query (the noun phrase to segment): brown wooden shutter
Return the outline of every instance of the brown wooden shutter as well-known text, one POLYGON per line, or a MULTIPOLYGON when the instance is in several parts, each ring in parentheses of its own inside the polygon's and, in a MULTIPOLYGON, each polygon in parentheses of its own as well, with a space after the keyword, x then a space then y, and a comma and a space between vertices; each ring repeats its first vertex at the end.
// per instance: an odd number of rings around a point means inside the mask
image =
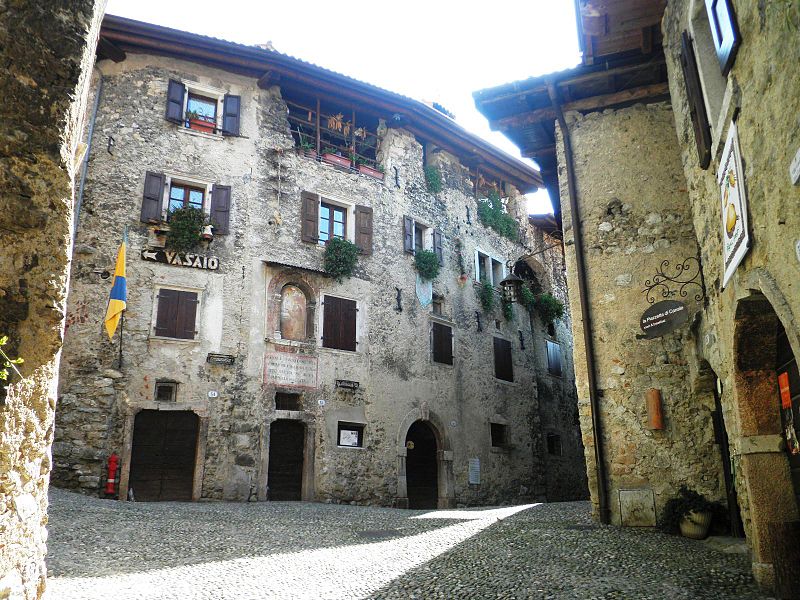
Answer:
POLYGON ((355 208, 355 243, 360 249, 363 254, 368 255, 372 254, 373 238, 373 209, 365 206, 357 205, 355 208))
POLYGON ((301 240, 304 242, 316 243, 318 240, 318 234, 319 200, 317 195, 306 192, 301 192, 301 240))
POLYGON ((413 254, 414 252, 414 220, 408 216, 403 216, 404 240, 404 251, 413 254))
POLYGON ((453 364, 452 341, 452 328, 442 324, 433 322, 433 358, 435 362, 451 365, 453 364))
POLYGON ((165 119, 177 123, 182 123, 183 119, 183 110, 185 91, 185 86, 178 81, 169 79, 165 119))
POLYGON ((157 311, 155 329, 155 336, 172 337, 177 337, 177 332, 176 328, 178 320, 178 302, 179 292, 175 290, 161 288, 158 292, 157 299, 157 311))
POLYGON ((741 39, 731 1, 727 0, 705 0, 706 8, 712 36, 722 75, 726 76, 732 67, 741 39))
POLYGON ((176 334, 174 337, 182 339, 194 339, 196 333, 195 329, 196 323, 196 311, 198 303, 197 292, 180 291, 178 295, 176 334))
POLYGON ((500 338, 494 337, 494 352, 495 374, 496 378, 508 381, 513 381, 513 367, 510 341, 500 338))
POLYGON ((341 344, 340 349, 352 351, 356 351, 357 342, 356 337, 357 305, 355 301, 343 299, 340 299, 340 305, 342 312, 342 317, 340 321, 341 325, 341 344))
POLYGON ((215 234, 227 234, 229 230, 231 187, 227 186, 214 184, 212 190, 210 212, 211 219, 215 234))
POLYGON ((686 30, 682 34, 682 46, 680 58, 685 82, 690 113, 698 154, 701 169, 707 169, 710 163, 711 153, 711 139, 710 128, 702 93, 701 85, 691 38, 686 30))
POLYGON ((438 230, 433 230, 433 248, 438 260, 440 266, 444 266, 443 254, 443 250, 442 233, 438 230))
POLYGON ((140 216, 141 221, 147 223, 160 223, 162 211, 163 193, 165 182, 165 176, 163 173, 147 172, 145 180, 143 198, 140 216))
POLYGON ((241 100, 240 96, 227 94, 224 96, 223 109, 222 134, 228 136, 236 136, 240 135, 240 108, 241 100))
POLYGON ((326 295, 324 299, 323 326, 323 347, 352 351, 356 351, 356 330, 357 308, 355 301, 340 298, 326 295))
POLYGON ((333 348, 337 348, 339 344, 339 332, 340 328, 339 323, 340 314, 339 305, 339 299, 331 296, 325 296, 323 303, 323 330, 322 339, 324 347, 333 348))

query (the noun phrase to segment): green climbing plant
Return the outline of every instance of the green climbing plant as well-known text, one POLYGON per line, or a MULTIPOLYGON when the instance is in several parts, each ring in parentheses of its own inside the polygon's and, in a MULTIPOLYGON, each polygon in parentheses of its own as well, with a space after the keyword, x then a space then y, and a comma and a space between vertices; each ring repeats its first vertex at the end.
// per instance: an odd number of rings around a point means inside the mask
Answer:
POLYGON ((542 293, 536 297, 535 309, 544 323, 548 324, 563 317, 564 313, 564 306, 562 302, 550 294, 546 293, 542 293))
POLYGON ((442 191, 443 185, 442 175, 440 169, 434 165, 429 165, 424 168, 426 184, 428 191, 433 194, 436 194, 442 191))
POLYGON ((415 267, 421 278, 426 281, 431 281, 437 277, 440 271, 440 267, 437 255, 433 252, 429 250, 416 250, 414 259, 415 267))
POLYGON ((519 229, 517 221, 510 215, 506 212, 499 195, 495 190, 491 190, 486 199, 478 199, 478 216, 482 224, 494 230, 502 236, 512 241, 518 241, 519 229))
POLYGON ((192 207, 184 207, 172 211, 169 216, 169 230, 166 236, 166 247, 177 252, 185 253, 191 251, 199 244, 204 226, 209 223, 206 215, 202 210, 192 207))
POLYGON ((480 301, 485 313, 489 312, 493 309, 495 300, 494 288, 489 281, 482 282, 478 292, 480 301))
POLYGON ((354 270, 360 250, 356 245, 349 241, 339 238, 331 238, 326 244, 324 255, 324 269, 326 273, 340 282, 346 277, 350 277, 354 270))
POLYGON ((536 302, 536 297, 534 293, 528 285, 522 285, 520 291, 520 303, 529 311, 534 310, 536 302))
POLYGON ((504 317, 506 321, 512 321, 514 317, 513 303, 508 301, 502 301, 502 309, 504 317))

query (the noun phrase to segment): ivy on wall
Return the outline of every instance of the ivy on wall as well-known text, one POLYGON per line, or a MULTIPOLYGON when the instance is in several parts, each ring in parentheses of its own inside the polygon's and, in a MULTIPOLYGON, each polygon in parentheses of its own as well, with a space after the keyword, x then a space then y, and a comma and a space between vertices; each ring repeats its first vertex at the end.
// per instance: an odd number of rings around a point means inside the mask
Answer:
POLYGON ((510 215, 506 212, 499 195, 495 190, 491 190, 486 199, 478 199, 477 201, 479 218, 482 224, 494 230, 502 236, 512 241, 517 241, 519 234, 519 227, 517 221, 510 215))

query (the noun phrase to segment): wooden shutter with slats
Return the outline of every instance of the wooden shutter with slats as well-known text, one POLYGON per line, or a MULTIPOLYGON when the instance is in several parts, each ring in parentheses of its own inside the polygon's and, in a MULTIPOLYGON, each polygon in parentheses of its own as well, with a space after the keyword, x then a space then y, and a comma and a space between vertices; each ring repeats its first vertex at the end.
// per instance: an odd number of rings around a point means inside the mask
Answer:
POLYGON ((194 339, 196 334, 195 328, 196 324, 196 312, 198 301, 197 292, 180 291, 178 297, 176 332, 175 338, 186 339, 194 339))
POLYGON ((711 139, 710 128, 705 106, 695 55, 691 38, 686 30, 682 34, 680 61, 682 67, 690 113, 697 149, 699 162, 702 169, 707 169, 710 163, 711 153, 711 139))
POLYGON ((451 327, 436 322, 432 323, 433 341, 433 358, 434 362, 453 365, 452 340, 453 335, 451 327))
POLYGON ((227 136, 240 136, 240 116, 241 98, 237 95, 226 94, 224 97, 223 106, 222 135, 227 136))
POLYGON ((301 239, 303 242, 316 243, 318 239, 319 200, 318 195, 307 192, 301 192, 301 239))
POLYGON ((178 291, 163 288, 158 291, 157 302, 157 312, 155 328, 155 335, 165 337, 176 337, 176 328, 178 317, 178 291))
POLYGON ((231 203, 231 187, 227 186, 214 184, 212 190, 210 213, 211 221, 214 228, 214 234, 227 234, 229 231, 230 207, 231 203))
POLYGON ((438 230, 433 230, 433 250, 437 257, 439 265, 442 266, 444 265, 443 254, 443 242, 442 233, 438 230))
POLYGON ((160 222, 161 218, 163 197, 165 181, 165 176, 163 173, 151 172, 147 172, 145 180, 143 198, 140 216, 141 221, 147 223, 156 223, 160 222))
POLYGON ((356 301, 326 295, 323 304, 323 346, 327 348, 355 351, 357 346, 356 333, 357 307, 356 301))
POLYGON ((494 337, 494 355, 495 377, 507 381, 513 381, 513 368, 511 348, 511 342, 505 339, 494 337))
POLYGON ((414 252, 414 220, 408 216, 404 216, 403 219, 404 243, 404 251, 413 254, 414 252))
POLYGON ((372 254, 373 238, 373 209, 365 206, 357 205, 355 208, 355 243, 359 248, 363 254, 368 255, 372 254))
POLYGON ((170 121, 177 123, 182 123, 183 119, 183 111, 184 99, 186 90, 184 85, 178 81, 174 80, 169 80, 167 94, 167 100, 165 118, 170 121))

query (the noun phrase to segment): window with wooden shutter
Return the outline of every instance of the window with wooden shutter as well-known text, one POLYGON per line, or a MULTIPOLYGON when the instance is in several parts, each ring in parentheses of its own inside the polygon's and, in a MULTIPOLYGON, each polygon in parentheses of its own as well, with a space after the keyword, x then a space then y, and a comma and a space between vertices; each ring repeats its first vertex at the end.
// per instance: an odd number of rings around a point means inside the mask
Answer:
POLYGON ((733 64, 741 40, 731 2, 730 0, 705 0, 706 9, 717 56, 722 74, 727 75, 733 64))
POLYGON ((226 136, 240 136, 240 112, 241 98, 237 95, 225 94, 223 104, 223 111, 222 134, 226 136))
POLYGON ((229 234, 229 226, 231 199, 231 187, 222 185, 215 184, 212 189, 210 212, 211 221, 214 228, 214 235, 229 234))
POLYGON ((437 257, 440 266, 444 266, 443 253, 443 248, 442 233, 437 230, 433 230, 433 250, 437 257))
POLYGON ((157 302, 157 311, 155 329, 155 336, 182 339, 194 339, 196 334, 196 313, 198 302, 198 293, 162 288, 158 291, 157 302))
POLYGON ((495 337, 494 340, 494 355, 495 377, 502 380, 509 381, 513 381, 513 368, 511 346, 511 341, 495 337))
POLYGON ((140 216, 141 221, 147 223, 156 223, 161 222, 163 197, 165 182, 165 176, 163 173, 147 172, 145 180, 143 198, 140 216))
POLYGON ((178 81, 174 80, 169 80, 167 94, 167 101, 165 117, 168 120, 177 123, 183 123, 183 116, 184 99, 186 91, 185 85, 178 81))
POLYGON ((404 216, 403 219, 404 241, 404 251, 413 254, 414 252, 414 236, 415 222, 410 216, 404 216))
POLYGON ((363 254, 368 255, 372 254, 373 238, 373 209, 365 206, 357 205, 355 208, 355 243, 359 248, 363 254))
POLYGON ((711 155, 711 135, 708 117, 703 98, 700 79, 691 38, 685 30, 682 34, 682 42, 680 59, 686 88, 690 114, 698 153, 699 164, 703 170, 709 167, 711 155))
POLYGON ((322 343, 323 347, 351 351, 356 351, 357 344, 356 335, 357 305, 356 301, 325 295, 323 302, 323 330, 322 343))
POLYGON ((433 361, 439 363, 453 365, 453 337, 452 328, 446 325, 441 324, 437 322, 432 322, 432 339, 433 361))
POLYGON ((304 242, 317 243, 318 239, 319 197, 315 194, 306 192, 302 192, 301 197, 301 240, 304 242))
POLYGON ((560 344, 546 339, 546 344, 548 367, 548 373, 552 375, 560 377, 562 374, 562 368, 560 344))

